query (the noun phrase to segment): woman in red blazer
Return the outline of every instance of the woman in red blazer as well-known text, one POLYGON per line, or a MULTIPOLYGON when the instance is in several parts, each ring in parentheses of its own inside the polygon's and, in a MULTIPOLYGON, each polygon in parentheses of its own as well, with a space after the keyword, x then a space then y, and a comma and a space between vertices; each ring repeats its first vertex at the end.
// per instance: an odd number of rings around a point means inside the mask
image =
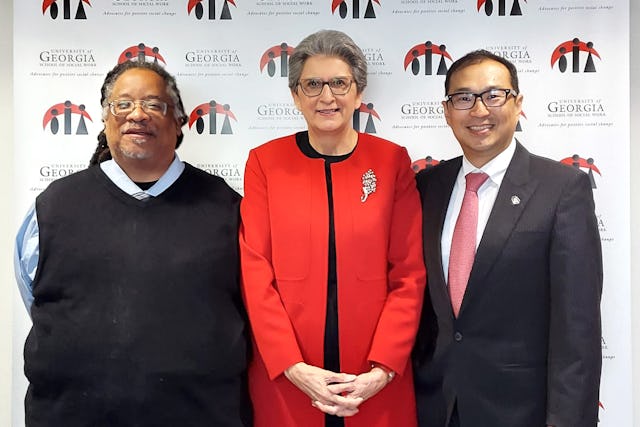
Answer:
POLYGON ((351 125, 354 111, 360 107, 367 74, 364 54, 346 34, 336 31, 321 31, 308 36, 296 48, 289 61, 289 84, 296 107, 303 113, 309 130, 279 138, 250 151, 245 172, 245 196, 241 205, 242 225, 240 238, 244 297, 253 332, 254 358, 248 373, 256 426, 301 427, 343 426, 348 427, 415 427, 416 415, 411 366, 408 361, 418 324, 425 282, 421 237, 421 209, 408 154, 404 148, 374 136, 356 132, 351 125))

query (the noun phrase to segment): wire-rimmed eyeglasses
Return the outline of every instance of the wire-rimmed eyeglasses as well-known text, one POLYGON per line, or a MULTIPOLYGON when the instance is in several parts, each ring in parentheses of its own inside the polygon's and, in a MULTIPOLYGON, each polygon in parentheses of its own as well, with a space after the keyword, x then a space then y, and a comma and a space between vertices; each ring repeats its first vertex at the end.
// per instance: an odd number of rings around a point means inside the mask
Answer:
POLYGON ((158 99, 146 99, 140 100, 118 99, 109 103, 109 108, 112 114, 119 117, 126 116, 132 113, 138 105, 146 114, 157 116, 166 116, 169 105, 168 103, 158 99))
POLYGON ((481 99, 481 100, 485 106, 490 108, 503 106, 507 101, 510 95, 517 96, 517 92, 511 89, 490 89, 481 93, 461 92, 454 93, 446 96, 446 100, 450 102, 455 110, 467 110, 473 108, 477 99, 481 99))
POLYGON ((353 78, 338 76, 340 77, 335 77, 327 81, 317 78, 301 79, 298 84, 305 95, 309 97, 315 97, 321 94, 326 84, 328 86, 333 95, 344 95, 348 93, 353 83, 353 78))

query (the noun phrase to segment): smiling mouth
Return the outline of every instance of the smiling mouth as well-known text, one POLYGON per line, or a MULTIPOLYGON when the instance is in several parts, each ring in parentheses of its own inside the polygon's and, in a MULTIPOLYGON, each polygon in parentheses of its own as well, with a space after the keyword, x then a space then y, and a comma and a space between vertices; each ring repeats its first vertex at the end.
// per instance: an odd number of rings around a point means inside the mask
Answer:
POLYGON ((145 129, 129 129, 125 131, 124 130, 123 135, 130 137, 130 141, 138 145, 143 144, 147 142, 149 138, 153 136, 153 133, 145 129))
POLYGON ((493 125, 491 124, 486 124, 484 125, 474 125, 466 127, 471 131, 474 132, 482 132, 487 131, 493 128, 493 125))
POLYGON ((146 129, 142 128, 136 129, 138 128, 132 128, 124 131, 123 134, 143 135, 151 135, 152 133, 146 129))
POLYGON ((317 110, 318 113, 323 114, 331 114, 336 113, 341 110, 338 108, 334 108, 332 109, 321 109, 317 110))
POLYGON ((123 132, 124 135, 129 135, 134 137, 138 136, 139 137, 146 137, 153 136, 153 132, 147 129, 141 128, 139 129, 128 129, 123 132))

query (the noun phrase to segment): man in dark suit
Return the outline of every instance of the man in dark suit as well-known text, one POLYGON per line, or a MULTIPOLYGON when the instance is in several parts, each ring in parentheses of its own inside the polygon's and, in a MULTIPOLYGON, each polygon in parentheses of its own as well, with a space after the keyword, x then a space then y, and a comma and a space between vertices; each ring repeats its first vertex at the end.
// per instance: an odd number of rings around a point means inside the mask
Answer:
POLYGON ((602 257, 591 186, 587 175, 557 162, 530 154, 514 137, 522 103, 515 67, 509 61, 485 51, 474 51, 453 63, 446 76, 444 114, 465 155, 420 172, 417 179, 424 209, 423 232, 429 291, 425 297, 425 306, 415 351, 415 381, 420 427, 585 427, 597 425, 601 356, 600 302, 602 286, 602 257), (470 190, 473 175, 466 179, 465 174, 484 172, 477 191, 470 190))

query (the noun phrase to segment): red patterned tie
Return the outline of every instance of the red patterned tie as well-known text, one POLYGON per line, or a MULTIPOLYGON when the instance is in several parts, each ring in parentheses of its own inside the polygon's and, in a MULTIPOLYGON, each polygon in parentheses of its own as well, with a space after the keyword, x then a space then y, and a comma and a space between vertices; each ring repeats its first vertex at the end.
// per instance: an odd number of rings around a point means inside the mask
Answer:
POLYGON ((477 191, 489 176, 484 173, 468 173, 466 177, 466 187, 461 208, 454 230, 450 252, 448 275, 449 290, 454 314, 457 318, 475 257, 478 213, 478 200, 477 191))

